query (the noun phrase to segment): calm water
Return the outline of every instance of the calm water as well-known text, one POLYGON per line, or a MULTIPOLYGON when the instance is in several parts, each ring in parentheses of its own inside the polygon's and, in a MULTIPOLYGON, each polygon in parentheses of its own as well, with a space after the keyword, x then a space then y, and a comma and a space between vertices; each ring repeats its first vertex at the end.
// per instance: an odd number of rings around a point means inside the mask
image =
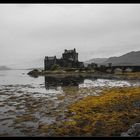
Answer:
POLYGON ((53 123, 58 120, 65 119, 64 112, 67 111, 67 105, 89 95, 95 96, 99 96, 103 88, 107 87, 111 87, 136 86, 140 86, 140 81, 123 81, 119 80, 99 79, 84 79, 80 77, 74 78, 76 77, 65 77, 61 78, 51 77, 44 77, 44 76, 36 78, 31 77, 27 75, 28 70, 9 70, 7 71, 0 71, 0 136, 46 136, 46 134, 42 131, 41 127, 44 125, 53 123))

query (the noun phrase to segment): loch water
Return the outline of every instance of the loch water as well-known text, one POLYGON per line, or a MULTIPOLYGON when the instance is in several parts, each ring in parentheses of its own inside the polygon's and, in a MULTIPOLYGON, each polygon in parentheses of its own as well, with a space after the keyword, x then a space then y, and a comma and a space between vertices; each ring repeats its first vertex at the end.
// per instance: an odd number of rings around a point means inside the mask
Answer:
POLYGON ((56 77, 42 76, 35 78, 28 75, 29 70, 7 70, 3 71, 0 71, 0 136, 47 136, 39 127, 45 125, 50 125, 56 121, 65 119, 64 113, 67 111, 67 106, 74 102, 83 98, 90 95, 93 96, 100 96, 101 92, 104 88, 132 86, 140 86, 140 81, 136 80, 132 80, 128 81, 129 80, 105 79, 93 78, 73 77, 62 77, 64 78, 56 77))

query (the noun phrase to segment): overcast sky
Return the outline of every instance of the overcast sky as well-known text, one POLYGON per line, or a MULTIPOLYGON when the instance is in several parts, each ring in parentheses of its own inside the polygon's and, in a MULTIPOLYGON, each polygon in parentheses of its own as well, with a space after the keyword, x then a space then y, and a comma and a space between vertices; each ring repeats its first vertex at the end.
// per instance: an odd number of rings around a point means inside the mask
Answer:
POLYGON ((55 55, 60 58, 62 53, 65 49, 71 49, 76 48, 79 54, 79 60, 82 61, 87 60, 93 58, 105 57, 116 56, 126 53, 130 51, 136 51, 140 50, 140 4, 0 4, 0 65, 6 65, 20 63, 45 57, 45 55, 51 56, 55 55))

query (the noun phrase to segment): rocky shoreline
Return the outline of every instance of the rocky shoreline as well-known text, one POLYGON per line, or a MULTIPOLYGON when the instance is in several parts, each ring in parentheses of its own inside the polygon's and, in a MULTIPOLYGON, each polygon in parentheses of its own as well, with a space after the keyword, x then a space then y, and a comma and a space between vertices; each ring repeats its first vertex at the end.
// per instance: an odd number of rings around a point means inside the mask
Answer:
MULTIPOLYGON (((88 117, 90 119, 95 118, 97 128, 96 133, 99 135, 105 135, 98 132, 98 131, 105 132, 104 130, 98 128, 104 121, 103 117, 107 119, 108 124, 106 128, 112 129, 110 125, 116 125, 113 118, 110 123, 108 122, 111 114, 109 116, 108 112, 112 110, 105 111, 112 108, 109 107, 102 111, 100 107, 104 108, 107 104, 104 104, 104 99, 102 97, 103 91, 107 91, 110 104, 116 103, 116 100, 113 99, 112 96, 115 92, 116 97, 117 99, 117 95, 124 95, 127 91, 129 95, 129 88, 134 88, 130 91, 135 95, 137 90, 139 93, 139 89, 134 89, 140 87, 139 80, 133 80, 115 80, 113 79, 109 80, 109 78, 104 79, 101 77, 108 77, 108 75, 99 74, 95 76, 95 71, 92 76, 87 74, 83 72, 83 76, 78 73, 77 72, 74 76, 73 72, 67 72, 67 74, 47 74, 38 78, 32 78, 28 76, 31 80, 38 81, 41 77, 43 81, 39 83, 36 81, 33 85, 32 81, 24 84, 19 83, 14 85, 9 84, 0 86, 0 92, 1 96, 0 103, 0 126, 1 130, 0 132, 0 136, 74 136, 72 135, 79 136, 74 132, 78 132, 80 127, 81 135, 89 136, 90 131, 89 130, 90 125, 85 127, 84 128, 84 123, 87 124, 89 123, 88 117), (93 98, 97 98, 102 98, 102 100, 98 103, 103 103, 103 104, 99 104, 94 108, 94 102, 92 102, 93 98), (65 131, 75 131, 67 134, 63 131, 63 126, 66 127, 65 131), (75 127, 75 120, 73 123, 73 116, 76 120, 77 117, 77 122, 78 126, 75 127), (85 80, 83 83, 84 76, 92 79, 93 80, 85 80), (79 107, 83 110, 77 111, 74 109, 79 107), (94 117, 90 110, 96 114, 94 117), (85 101, 89 97, 89 102, 85 101), (65 126, 65 121, 69 122, 65 126), (102 79, 98 79, 99 75, 102 79), (71 106, 74 110, 70 110, 71 106), (86 110, 84 110, 84 105, 86 110), (50 87, 46 86, 50 85, 50 87), (118 94, 116 95, 116 91, 118 94), (57 132, 53 131, 56 130, 57 132), (79 104, 79 106, 76 105, 79 104)), ((140 122, 137 118, 137 114, 138 112, 129 108, 130 114, 130 120, 132 117, 134 121, 125 129, 122 128, 119 132, 115 132, 110 135, 114 135, 120 136, 122 132, 126 132, 132 124, 140 122)), ((130 96, 126 97, 119 97, 117 100, 121 103, 117 107, 118 110, 124 107, 121 101, 121 99, 126 102, 126 101, 130 101, 131 97, 130 96)), ((119 115, 126 124, 129 120, 129 115, 125 112, 124 116, 119 115)), ((136 101, 133 105, 135 108, 139 107, 139 102, 136 101)), ((91 127, 94 128, 94 124, 91 123, 91 127)), ((93 132, 92 136, 96 136, 95 132, 93 132)), ((114 116, 118 116, 115 113, 114 116)))
POLYGON ((57 122, 52 125, 46 125, 42 126, 41 130, 47 134, 45 135, 52 136, 139 136, 140 134, 139 127, 140 129, 140 123, 139 125, 140 119, 139 117, 140 113, 140 97, 139 90, 140 92, 140 87, 124 87, 122 88, 118 88, 108 89, 104 90, 100 96, 88 96, 68 106, 68 109, 66 113, 65 111, 65 119, 61 120, 57 122))
POLYGON ((110 79, 126 80, 140 80, 140 72, 132 72, 128 73, 114 74, 108 73, 97 71, 92 71, 94 70, 88 71, 90 70, 86 71, 77 71, 79 70, 71 71, 58 70, 56 71, 43 71, 35 69, 33 70, 29 72, 28 71, 28 75, 29 75, 33 77, 44 76, 57 77, 59 78, 60 76, 60 78, 68 76, 80 77, 87 78, 95 78, 110 79))

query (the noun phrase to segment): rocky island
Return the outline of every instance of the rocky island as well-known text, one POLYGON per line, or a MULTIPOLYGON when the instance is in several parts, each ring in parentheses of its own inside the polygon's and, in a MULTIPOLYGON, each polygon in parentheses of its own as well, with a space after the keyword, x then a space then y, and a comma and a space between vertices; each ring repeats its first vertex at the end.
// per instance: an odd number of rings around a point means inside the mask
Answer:
POLYGON ((62 58, 58 59, 55 57, 57 56, 45 57, 44 62, 44 70, 38 69, 34 69, 28 73, 30 75, 34 77, 43 76, 56 76, 60 77, 65 76, 79 76, 87 78, 89 77, 98 78, 119 79, 131 79, 135 80, 136 79, 140 79, 140 75, 139 70, 140 72, 140 67, 138 66, 131 66, 125 65, 121 66, 113 66, 112 63, 108 63, 108 65, 99 65, 95 63, 88 64, 86 67, 84 64, 84 62, 79 62, 78 57, 78 52, 77 54, 75 47, 74 50, 66 50, 66 48, 63 54, 62 53, 62 58))

